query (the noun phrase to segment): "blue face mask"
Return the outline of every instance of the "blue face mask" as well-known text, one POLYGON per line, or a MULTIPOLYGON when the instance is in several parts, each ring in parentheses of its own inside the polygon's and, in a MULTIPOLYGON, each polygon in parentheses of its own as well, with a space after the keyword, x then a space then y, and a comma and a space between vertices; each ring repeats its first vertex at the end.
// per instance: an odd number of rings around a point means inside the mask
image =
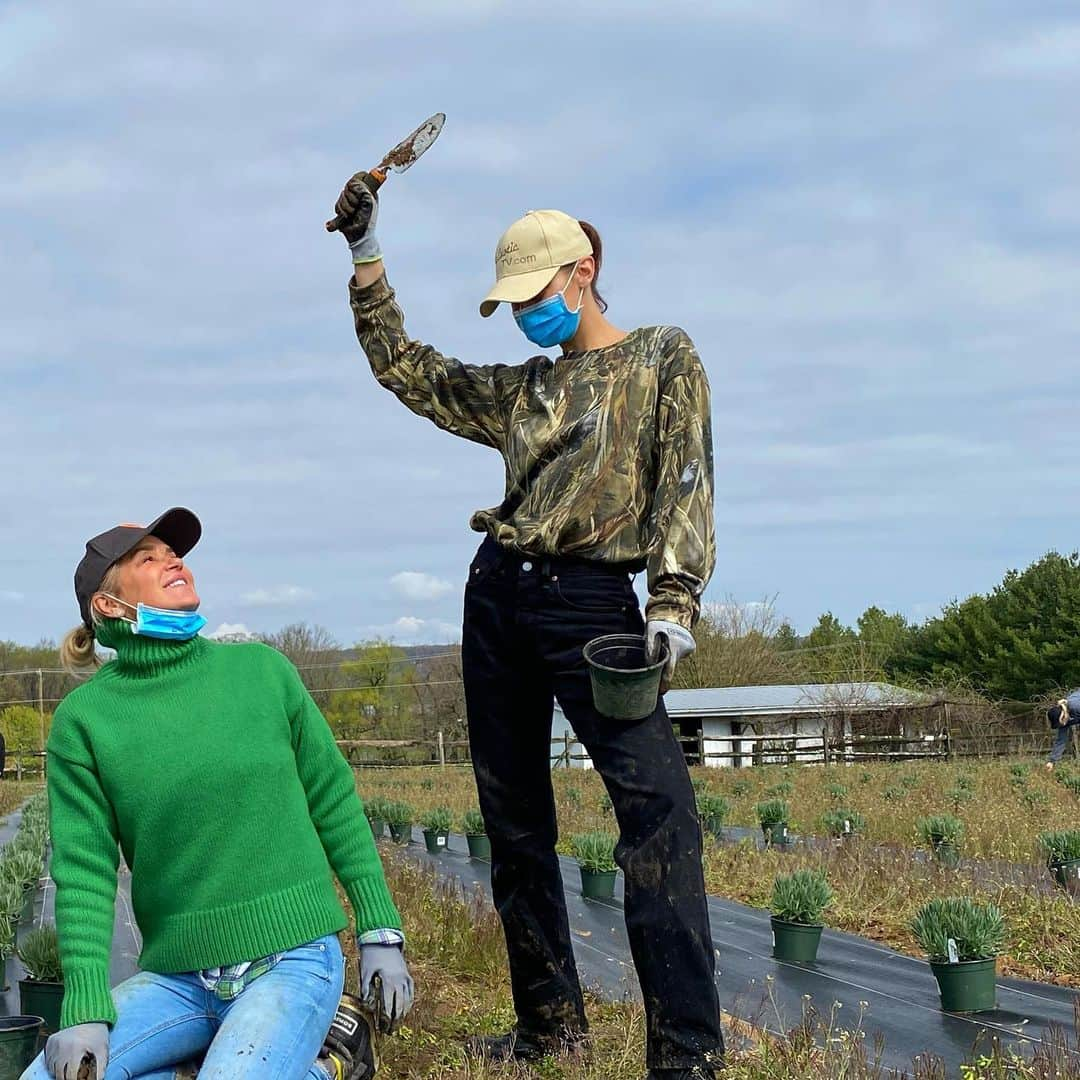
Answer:
POLYGON ((558 294, 514 312, 515 321, 528 340, 543 348, 560 345, 572 338, 578 330, 584 293, 583 289, 576 310, 572 311, 567 307, 564 294, 574 276, 572 270, 567 284, 558 294))
MULTIPOLYGON (((134 634, 162 640, 187 641, 195 637, 208 621, 196 611, 170 610, 157 608, 140 603, 134 607, 137 617, 133 620, 125 620, 132 623, 134 634)), ((129 608, 133 606, 108 594, 104 594, 129 608)))

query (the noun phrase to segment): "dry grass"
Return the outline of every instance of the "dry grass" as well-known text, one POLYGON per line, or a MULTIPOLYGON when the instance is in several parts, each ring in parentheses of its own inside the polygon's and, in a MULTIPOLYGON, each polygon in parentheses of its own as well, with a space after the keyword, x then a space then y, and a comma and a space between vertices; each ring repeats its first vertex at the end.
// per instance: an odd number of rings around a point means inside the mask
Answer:
POLYGON ((4 817, 12 813, 20 807, 26 800, 43 786, 39 780, 18 781, 5 779, 0 784, 0 817, 4 817))
MULTIPOLYGON (((1013 775, 1009 761, 955 765, 937 762, 815 767, 691 770, 697 784, 724 796, 732 803, 731 824, 755 826, 753 806, 776 784, 790 784, 794 832, 819 833, 818 818, 836 801, 829 788, 847 787, 842 803, 867 818, 866 838, 842 851, 797 849, 788 852, 760 851, 749 845, 707 845, 705 868, 710 893, 763 908, 768 905, 772 879, 777 870, 816 866, 826 870, 837 900, 826 916, 830 925, 878 940, 910 955, 920 955, 907 924, 925 899, 957 891, 997 903, 1005 911, 1010 938, 1001 962, 1002 973, 1080 987, 1080 906, 1059 892, 1043 893, 1029 886, 1047 876, 1035 843, 1038 833, 1052 827, 1067 827, 1080 819, 1080 800, 1035 764, 1022 779, 1013 775), (998 884, 963 867, 951 871, 925 861, 915 850, 915 821, 928 813, 953 811, 965 822, 965 856, 1026 864, 1026 880, 998 884), (965 790, 972 793, 957 804, 949 793, 965 790)), ((420 811, 439 805, 449 806, 457 818, 477 802, 471 768, 450 767, 445 770, 419 768, 367 769, 358 774, 361 793, 407 800, 420 811)), ((614 826, 601 780, 594 771, 558 771, 552 775, 564 851, 571 833, 614 826)))

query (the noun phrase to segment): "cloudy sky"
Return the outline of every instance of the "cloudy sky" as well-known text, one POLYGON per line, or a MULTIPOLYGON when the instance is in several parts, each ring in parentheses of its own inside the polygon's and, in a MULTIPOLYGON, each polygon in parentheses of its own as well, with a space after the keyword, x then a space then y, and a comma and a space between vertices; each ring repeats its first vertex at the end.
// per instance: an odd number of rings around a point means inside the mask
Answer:
POLYGON ((776 594, 778 610, 805 630, 825 608, 851 621, 871 602, 921 618, 952 597, 990 588, 1007 568, 1077 544, 1077 398, 1080 391, 1080 17, 1074 3, 1008 2, 572 2, 342 3, 83 3, 35 0, 0 6, 0 639, 56 638, 77 620, 69 579, 87 535, 182 503, 198 511, 207 531, 192 560, 210 623, 271 630, 296 619, 324 624, 344 642, 385 634, 404 642, 454 639, 467 561, 479 538, 467 529, 470 511, 500 501, 503 471, 497 454, 437 432, 376 385, 354 339, 346 298, 347 250, 321 227, 342 184, 437 109, 449 114, 443 137, 416 168, 386 186, 378 229, 413 334, 467 360, 515 362, 531 352, 508 316, 478 319, 498 234, 527 207, 557 206, 598 224, 607 243, 603 285, 617 325, 682 324, 696 340, 713 384, 718 562, 709 597, 747 602, 776 594))

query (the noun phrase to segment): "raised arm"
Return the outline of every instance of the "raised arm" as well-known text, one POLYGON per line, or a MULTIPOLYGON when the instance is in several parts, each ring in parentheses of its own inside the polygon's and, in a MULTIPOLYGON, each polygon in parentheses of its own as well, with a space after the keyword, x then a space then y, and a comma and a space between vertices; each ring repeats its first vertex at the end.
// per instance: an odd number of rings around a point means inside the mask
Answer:
POLYGON ((404 327, 404 316, 386 279, 381 250, 375 235, 379 197, 365 185, 366 173, 359 173, 349 181, 336 204, 335 228, 344 234, 353 256, 354 271, 350 286, 350 299, 357 337, 380 384, 393 392, 412 411, 456 435, 499 449, 506 439, 506 405, 518 389, 524 369, 506 365, 478 366, 465 364, 409 337, 404 327))

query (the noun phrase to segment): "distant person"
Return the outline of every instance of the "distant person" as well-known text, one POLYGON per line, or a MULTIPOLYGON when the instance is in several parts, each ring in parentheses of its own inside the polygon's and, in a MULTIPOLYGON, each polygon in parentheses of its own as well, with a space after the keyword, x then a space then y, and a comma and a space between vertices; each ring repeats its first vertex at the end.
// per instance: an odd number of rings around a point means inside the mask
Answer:
POLYGON ((345 965, 337 934, 349 925, 332 879, 342 884, 355 916, 362 992, 380 983, 376 1006, 390 1025, 410 1010, 414 990, 402 953, 401 925, 355 785, 326 721, 285 656, 262 644, 219 644, 198 635, 205 622, 191 569, 182 560, 201 537, 201 524, 191 511, 174 507, 146 528, 122 524, 89 540, 74 579, 82 624, 64 638, 61 654, 65 667, 86 672, 99 667, 95 641, 117 654, 59 704, 48 741, 48 782, 56 920, 65 980, 60 1029, 23 1076, 24 1080, 83 1077, 82 1060, 92 1054, 98 1080, 163 1080, 192 1059, 203 1058, 199 1080, 365 1080, 373 1074, 370 1027, 361 1001, 341 994, 345 965), (120 850, 131 870, 132 902, 142 941, 139 973, 111 991, 109 971, 120 850))
MULTIPOLYGON (((505 1034, 471 1040, 469 1050, 488 1059, 534 1059, 551 1051, 580 1049, 587 1027, 556 850, 556 819, 550 774, 552 713, 556 698, 607 786, 621 832, 615 856, 624 873, 626 929, 645 1003, 649 1076, 658 1080, 711 1077, 724 1060, 715 964, 702 869, 702 839, 686 762, 662 701, 651 715, 637 722, 615 722, 595 710, 582 649, 593 638, 611 634, 643 635, 650 660, 668 656, 664 681, 696 647, 692 632, 715 560, 710 394, 706 372, 690 337, 676 326, 651 326, 625 331, 610 323, 597 284, 603 250, 595 228, 557 210, 532 211, 511 225, 496 247, 496 284, 479 307, 482 317, 509 303, 518 327, 533 346, 560 350, 558 359, 538 354, 517 365, 469 366, 409 337, 384 268, 375 230, 378 204, 368 173, 350 179, 337 203, 335 223, 350 245, 354 270, 349 289, 356 333, 378 381, 412 410, 450 433, 496 450, 505 462, 505 492, 499 505, 473 514, 471 527, 485 536, 470 568, 465 592, 462 655, 471 751, 481 807, 492 848, 491 888, 507 941, 517 1025, 505 1034), (632 577, 647 570, 648 600, 643 620, 632 577)), ((404 536, 418 529, 415 506, 400 524, 404 536)), ((454 260, 443 251, 449 284, 454 260)))
POLYGON ((1080 724, 1080 689, 1076 689, 1065 698, 1060 700, 1048 710, 1046 714, 1051 726, 1057 733, 1046 767, 1050 771, 1061 760, 1068 746, 1073 728, 1080 724))

